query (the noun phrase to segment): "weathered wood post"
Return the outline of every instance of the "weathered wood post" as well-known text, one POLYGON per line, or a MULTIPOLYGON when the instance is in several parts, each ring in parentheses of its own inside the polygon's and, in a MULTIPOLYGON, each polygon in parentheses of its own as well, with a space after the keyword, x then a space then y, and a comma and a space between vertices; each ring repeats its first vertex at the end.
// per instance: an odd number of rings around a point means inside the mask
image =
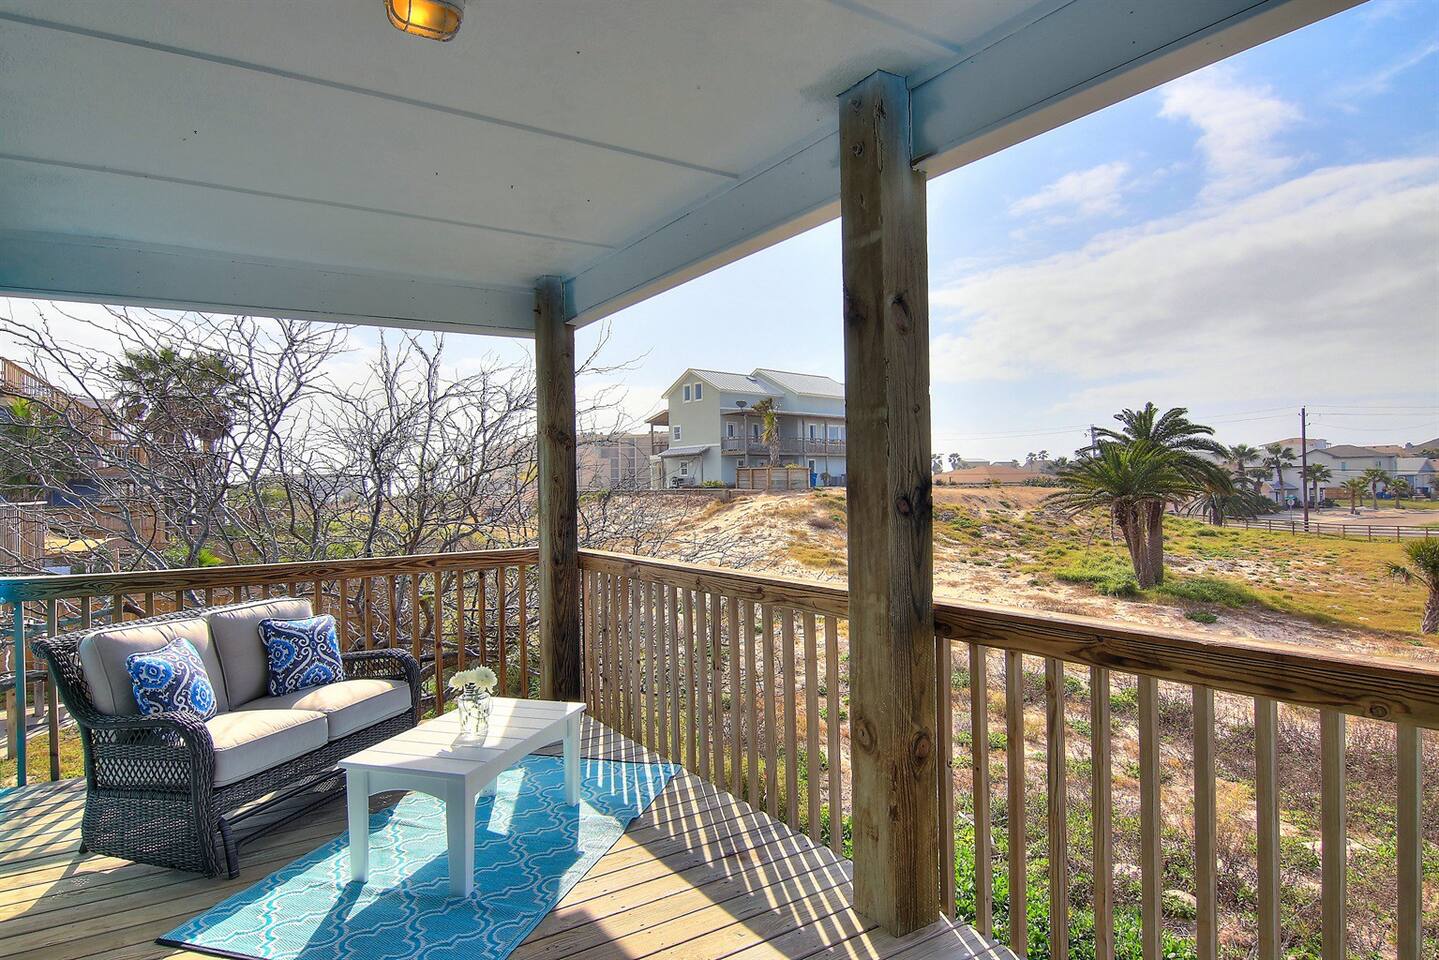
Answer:
POLYGON ((936 647, 932 595, 933 568, 925 177, 911 168, 909 95, 903 77, 877 71, 840 97, 840 152, 846 394, 849 448, 848 499, 854 874, 855 908, 898 936, 934 922, 940 915, 938 796, 941 765, 936 746, 936 647))
POLYGON ((576 404, 574 330, 565 320, 563 284, 558 278, 545 277, 537 284, 535 316, 539 493, 538 567, 541 674, 541 697, 574 701, 581 700, 581 634, 577 523, 576 404))

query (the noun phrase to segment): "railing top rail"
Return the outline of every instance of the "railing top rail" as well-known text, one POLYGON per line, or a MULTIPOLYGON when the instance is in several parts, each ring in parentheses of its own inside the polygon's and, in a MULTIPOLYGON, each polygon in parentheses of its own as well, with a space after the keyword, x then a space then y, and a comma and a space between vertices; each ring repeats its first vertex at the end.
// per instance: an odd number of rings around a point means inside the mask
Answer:
POLYGON ((0 578, 0 602, 8 603, 82 597, 273 584, 319 580, 494 568, 513 564, 537 562, 537 549, 524 548, 281 563, 152 570, 115 573, 0 578))
MULTIPOLYGON (((935 601, 936 633, 949 639, 1131 673, 1243 695, 1271 698, 1302 706, 1333 709, 1374 719, 1412 722, 1439 729, 1439 665, 1322 651, 1302 646, 1236 638, 1218 639, 1113 623, 1102 619, 957 602, 942 598, 935 601)), ((838 616, 848 616, 848 590, 842 585, 582 549, 582 568, 625 576, 646 578, 683 588, 714 591, 743 600, 787 606, 838 616)))

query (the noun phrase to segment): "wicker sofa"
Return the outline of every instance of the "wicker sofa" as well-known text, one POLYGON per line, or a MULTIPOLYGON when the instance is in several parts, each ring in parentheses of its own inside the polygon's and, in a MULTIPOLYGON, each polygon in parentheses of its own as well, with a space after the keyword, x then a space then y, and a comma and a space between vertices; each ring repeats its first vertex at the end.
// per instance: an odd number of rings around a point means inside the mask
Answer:
POLYGON ((266 656, 257 625, 264 618, 293 619, 312 615, 308 600, 280 598, 194 610, 36 640, 34 647, 47 664, 62 700, 82 733, 87 793, 82 825, 82 850, 215 876, 223 871, 233 878, 238 874, 237 822, 306 791, 322 795, 340 784, 336 761, 415 725, 420 709, 420 669, 414 658, 402 650, 386 649, 343 653, 346 680, 277 697, 266 696, 266 656), (156 648, 183 636, 197 648, 215 691, 219 713, 208 721, 183 713, 141 716, 124 666, 127 654, 156 648))

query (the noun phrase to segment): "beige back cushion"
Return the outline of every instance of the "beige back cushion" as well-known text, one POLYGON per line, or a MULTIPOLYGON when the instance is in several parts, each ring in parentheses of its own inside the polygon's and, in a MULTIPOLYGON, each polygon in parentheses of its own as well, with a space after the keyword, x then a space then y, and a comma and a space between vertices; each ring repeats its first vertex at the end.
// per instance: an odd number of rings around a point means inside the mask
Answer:
POLYGON ((286 598, 276 598, 225 607, 205 614, 219 659, 224 668, 228 699, 233 708, 267 694, 267 657, 259 632, 259 621, 266 619, 300 619, 313 615, 309 600, 286 598))
POLYGON ((223 670, 207 625, 201 617, 194 617, 156 624, 100 629, 84 637, 79 644, 79 655, 90 698, 100 713, 123 716, 138 715, 140 711, 134 695, 126 660, 129 655, 158 649, 178 638, 185 638, 197 649, 215 693, 217 711, 224 712, 230 709, 223 670))

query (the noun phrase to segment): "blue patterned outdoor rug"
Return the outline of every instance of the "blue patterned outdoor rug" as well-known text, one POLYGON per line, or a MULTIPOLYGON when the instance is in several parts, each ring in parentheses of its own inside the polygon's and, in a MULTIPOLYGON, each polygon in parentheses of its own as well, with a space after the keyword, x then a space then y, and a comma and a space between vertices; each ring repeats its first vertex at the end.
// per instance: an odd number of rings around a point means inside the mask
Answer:
POLYGON ((393 807, 372 815, 368 882, 361 884, 349 880, 348 837, 345 833, 163 936, 158 943, 230 957, 263 960, 470 960, 507 957, 663 790, 678 768, 671 764, 582 760, 581 804, 576 808, 564 804, 562 759, 532 754, 499 778, 496 796, 477 800, 475 890, 467 900, 449 897, 444 805, 429 796, 411 793, 393 807))

